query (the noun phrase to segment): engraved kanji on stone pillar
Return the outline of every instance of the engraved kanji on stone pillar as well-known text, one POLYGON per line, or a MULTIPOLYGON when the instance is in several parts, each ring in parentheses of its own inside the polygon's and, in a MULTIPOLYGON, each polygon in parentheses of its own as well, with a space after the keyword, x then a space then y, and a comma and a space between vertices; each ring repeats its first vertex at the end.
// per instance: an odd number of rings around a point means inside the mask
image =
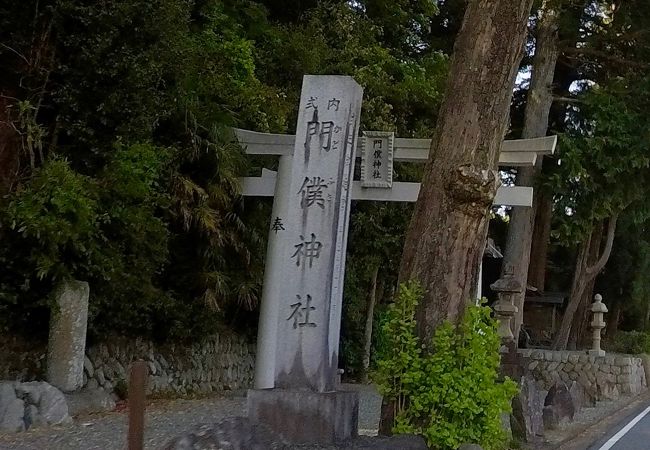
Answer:
POLYGON ((294 150, 291 167, 291 181, 287 212, 283 218, 280 250, 274 263, 281 265, 280 273, 272 283, 277 283, 276 300, 279 306, 274 384, 276 388, 307 388, 319 392, 331 391, 336 387, 344 267, 354 158, 363 90, 352 78, 343 76, 304 76, 294 150))

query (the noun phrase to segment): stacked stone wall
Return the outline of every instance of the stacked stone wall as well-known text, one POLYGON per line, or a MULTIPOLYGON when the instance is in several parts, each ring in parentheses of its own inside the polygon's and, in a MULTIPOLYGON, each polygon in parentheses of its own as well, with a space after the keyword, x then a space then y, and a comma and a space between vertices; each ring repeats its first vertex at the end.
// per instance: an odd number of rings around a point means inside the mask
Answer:
POLYGON ((646 374, 641 358, 619 354, 608 354, 604 356, 592 356, 583 351, 554 351, 546 350, 526 349, 519 351, 530 373, 543 390, 549 390, 556 380, 561 380, 570 385, 573 380, 581 385, 586 393, 596 400, 611 400, 616 399, 623 395, 635 395, 647 390, 646 374))
MULTIPOLYGON (((149 392, 156 394, 202 394, 247 388, 251 386, 253 377, 255 345, 244 337, 232 334, 218 334, 192 345, 170 344, 160 346, 144 340, 113 339, 109 342, 92 346, 87 349, 84 361, 83 387, 92 388, 102 387, 109 392, 125 387, 128 376, 127 372, 130 362, 137 360, 145 360, 149 366, 149 392)), ((0 349, 0 380, 30 381, 45 378, 46 368, 46 348, 42 346, 31 346, 19 345, 15 339, 0 338, 0 342, 13 343, 0 349)))

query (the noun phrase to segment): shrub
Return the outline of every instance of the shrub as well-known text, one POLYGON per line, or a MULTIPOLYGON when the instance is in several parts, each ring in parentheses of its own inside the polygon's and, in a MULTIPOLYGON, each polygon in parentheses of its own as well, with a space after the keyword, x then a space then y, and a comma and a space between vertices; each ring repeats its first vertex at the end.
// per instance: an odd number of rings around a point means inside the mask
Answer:
POLYGON ((99 233, 97 229, 100 216, 96 183, 93 179, 75 172, 64 159, 54 159, 35 171, 30 181, 14 193, 0 219, 13 244, 23 244, 29 249, 26 253, 37 278, 42 279, 49 275, 55 278, 64 278, 91 265, 91 261, 99 249, 99 233))
POLYGON ((431 447, 443 449, 454 449, 466 442, 480 443, 486 450, 503 448, 506 437, 501 425, 501 413, 511 412, 511 401, 517 390, 516 383, 506 378, 503 382, 499 381, 499 340, 496 323, 490 316, 490 308, 483 306, 470 306, 456 328, 447 322, 436 330, 430 352, 424 350, 416 334, 415 309, 423 293, 416 283, 411 282, 400 286, 400 291, 395 303, 389 308, 382 327, 384 353, 379 358, 376 379, 386 400, 395 402, 396 412, 393 431, 399 433, 415 433, 424 436, 431 447))
POLYGON ((612 338, 606 341, 604 345, 605 349, 612 352, 628 354, 635 354, 650 353, 650 333, 639 331, 618 331, 612 338))

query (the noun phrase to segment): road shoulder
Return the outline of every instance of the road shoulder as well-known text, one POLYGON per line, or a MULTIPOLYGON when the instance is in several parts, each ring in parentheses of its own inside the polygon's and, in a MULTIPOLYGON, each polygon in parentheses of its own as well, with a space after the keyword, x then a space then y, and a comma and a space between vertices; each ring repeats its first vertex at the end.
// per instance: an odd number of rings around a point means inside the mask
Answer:
POLYGON ((610 413, 604 413, 604 415, 586 424, 578 425, 562 430, 565 437, 558 442, 547 443, 541 448, 544 450, 583 450, 591 448, 595 444, 604 440, 621 428, 628 421, 635 416, 650 404, 650 390, 647 391, 637 396, 627 398, 627 403, 622 404, 621 406, 610 413))

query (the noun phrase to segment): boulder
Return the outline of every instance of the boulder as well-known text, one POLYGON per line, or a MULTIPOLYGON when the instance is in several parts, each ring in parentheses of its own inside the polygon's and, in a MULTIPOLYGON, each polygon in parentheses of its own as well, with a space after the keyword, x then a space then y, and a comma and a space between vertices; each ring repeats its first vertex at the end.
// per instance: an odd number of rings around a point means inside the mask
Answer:
POLYGON ((24 400, 25 404, 37 407, 38 415, 45 423, 54 425, 70 423, 71 419, 68 413, 67 403, 64 395, 60 390, 46 382, 35 382, 16 383, 15 390, 18 397, 24 400))
POLYGON ((38 412, 38 408, 34 405, 28 405, 25 409, 24 417, 25 427, 26 429, 30 429, 36 427, 42 426, 47 424, 46 422, 38 412))
POLYGON ((48 384, 43 382, 34 381, 32 382, 17 383, 15 387, 16 392, 17 396, 23 399, 26 403, 34 405, 38 405, 40 402, 43 389, 43 385, 48 384))
POLYGON ((579 411, 586 406, 587 402, 585 389, 578 382, 574 381, 570 385, 569 391, 575 407, 575 412, 579 411))
POLYGON ((89 379, 87 384, 86 384, 85 388, 89 390, 92 390, 100 388, 99 384, 96 379, 92 378, 90 379, 89 379))
POLYGON ((563 421, 572 421, 576 411, 576 407, 574 398, 571 394, 566 384, 562 381, 557 380, 548 393, 544 402, 543 419, 545 427, 550 429, 555 428, 563 421))
POLYGON ((95 378, 99 384, 103 386, 106 382, 105 374, 103 369, 99 369, 95 371, 95 378))
POLYGON ((12 383, 0 383, 0 432, 16 432, 23 431, 25 428, 24 416, 25 410, 23 401, 17 397, 12 383))
POLYGON ((68 406, 69 414, 73 416, 90 413, 99 412, 110 411, 114 409, 116 404, 111 395, 105 390, 101 388, 95 388, 93 389, 85 388, 77 392, 65 395, 68 406))
POLYGON ((94 368, 92 363, 88 356, 84 356, 84 359, 83 366, 88 378, 92 378, 94 374, 94 368))
POLYGON ((551 406, 545 406, 543 410, 543 420, 544 428, 550 430, 555 429, 559 426, 560 422, 560 418, 555 409, 551 406))
POLYGON ((538 442, 543 434, 543 420, 542 416, 543 405, 541 393, 534 379, 528 376, 522 376, 519 386, 519 394, 512 400, 513 412, 511 416, 511 430, 514 437, 525 442, 532 443, 538 442))

